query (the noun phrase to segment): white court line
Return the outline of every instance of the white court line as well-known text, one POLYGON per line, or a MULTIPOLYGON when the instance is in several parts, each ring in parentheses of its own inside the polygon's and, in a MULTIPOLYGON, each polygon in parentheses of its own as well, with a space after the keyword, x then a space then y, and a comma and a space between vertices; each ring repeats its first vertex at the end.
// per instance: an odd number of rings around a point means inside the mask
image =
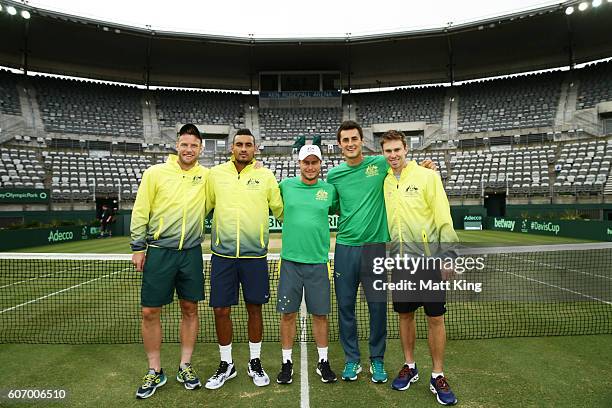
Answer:
POLYGON ((612 277, 596 274, 586 272, 574 269, 562 267, 532 260, 526 259, 522 259, 518 257, 514 257, 507 255, 508 256, 513 259, 517 259, 522 261, 524 262, 528 262, 541 265, 552 268, 560 270, 565 270, 582 274, 610 280, 612 280, 612 277))
POLYGON ((92 279, 81 283, 52 293, 38 298, 0 311, 0 314, 10 311, 15 310, 19 308, 56 295, 79 287, 84 285, 119 273, 132 268, 132 266, 129 267, 94 279, 92 279))
POLYGON ((34 280, 65 272, 70 271, 75 269, 79 269, 90 265, 92 264, 87 264, 85 265, 84 265, 59 271, 53 272, 43 275, 38 276, 24 280, 16 282, 2 286, 0 286, 0 289, 6 288, 12 286, 17 285, 34 280))
POLYGON ((557 285, 551 284, 546 282, 531 278, 501 269, 497 268, 493 268, 498 271, 499 271, 518 277, 547 286, 554 288, 574 294, 593 300, 598 301, 605 304, 612 305, 612 302, 601 299, 588 295, 569 289, 557 285))
POLYGON ((300 408, 309 408, 309 390, 307 349, 307 322, 308 314, 307 314, 305 301, 303 297, 300 309, 300 339, 301 361, 301 368, 300 372, 301 384, 301 391, 300 408))

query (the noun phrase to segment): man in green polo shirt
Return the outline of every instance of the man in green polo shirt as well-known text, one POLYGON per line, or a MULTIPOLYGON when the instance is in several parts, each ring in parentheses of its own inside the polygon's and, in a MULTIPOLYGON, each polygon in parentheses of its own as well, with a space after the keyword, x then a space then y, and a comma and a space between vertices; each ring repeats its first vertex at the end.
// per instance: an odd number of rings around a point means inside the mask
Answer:
POLYGON ((279 185, 283 199, 284 211, 280 273, 278 292, 277 311, 282 314, 280 328, 282 351, 282 361, 281 370, 277 377, 277 384, 288 384, 292 382, 293 366, 291 355, 296 331, 296 320, 304 292, 307 311, 312 315, 313 335, 318 349, 318 361, 316 372, 324 383, 336 382, 337 378, 328 361, 328 325, 327 316, 330 311, 330 273, 328 261, 330 238, 328 215, 336 212, 337 196, 335 188, 319 178, 322 160, 320 148, 316 145, 305 145, 300 150, 298 156, 301 176, 283 180, 279 185))

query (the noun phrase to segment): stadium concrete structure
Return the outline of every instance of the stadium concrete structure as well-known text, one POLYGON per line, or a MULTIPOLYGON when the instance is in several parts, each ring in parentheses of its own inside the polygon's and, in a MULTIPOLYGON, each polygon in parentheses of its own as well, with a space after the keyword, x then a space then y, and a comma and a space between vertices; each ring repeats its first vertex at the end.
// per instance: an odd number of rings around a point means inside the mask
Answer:
POLYGON ((49 204, 0 204, 2 210, 86 210, 94 208, 94 196, 117 197, 125 210, 131 208, 142 172, 151 164, 162 161, 174 143, 177 128, 185 122, 195 122, 206 135, 203 164, 210 166, 225 161, 228 142, 238 127, 252 128, 262 144, 261 159, 280 178, 296 175, 296 164, 290 153, 296 136, 321 136, 326 157, 323 173, 342 160, 335 145, 335 128, 341 120, 352 119, 364 124, 366 153, 378 152, 377 137, 388 129, 404 130, 410 138, 414 159, 431 158, 437 162, 452 206, 484 206, 490 197, 507 204, 581 204, 596 210, 596 218, 612 218, 612 62, 600 62, 576 69, 575 65, 612 57, 612 5, 609 1, 581 12, 576 1, 444 28, 341 38, 293 39, 239 38, 154 31, 58 13, 0 0, 0 65, 25 73, 41 72, 132 84, 116 85, 20 74, 6 70, 0 72, 0 188, 44 188, 52 192, 49 204), (319 88, 285 92, 281 86, 283 76, 317 77, 319 88), (568 66, 572 69, 485 80, 478 79, 568 66), (150 89, 159 86, 224 89, 220 91, 150 89), (6 13, 8 5, 31 13, 28 19, 6 13), (279 89, 264 88, 263 77, 278 78, 279 89), (373 89, 428 84, 385 92, 373 89), (190 64, 176 63, 188 56, 190 64), (568 6, 577 10, 569 16, 568 6))

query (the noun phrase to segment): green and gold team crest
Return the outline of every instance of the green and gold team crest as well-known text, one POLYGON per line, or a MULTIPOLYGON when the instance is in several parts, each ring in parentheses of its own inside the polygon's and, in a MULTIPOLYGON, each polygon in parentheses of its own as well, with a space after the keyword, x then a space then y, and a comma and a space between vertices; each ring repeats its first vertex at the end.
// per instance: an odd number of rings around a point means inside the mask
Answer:
POLYGON ((327 201, 328 199, 328 192, 323 189, 321 189, 317 191, 315 198, 320 201, 327 201))
POLYGON ((377 165, 370 165, 366 168, 365 173, 367 177, 377 176, 379 174, 379 170, 377 165))

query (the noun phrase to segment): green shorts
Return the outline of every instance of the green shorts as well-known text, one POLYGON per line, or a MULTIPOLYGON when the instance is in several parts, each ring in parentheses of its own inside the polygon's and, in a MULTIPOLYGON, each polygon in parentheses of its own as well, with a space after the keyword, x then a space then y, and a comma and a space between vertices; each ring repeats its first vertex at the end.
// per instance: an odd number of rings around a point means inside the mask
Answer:
POLYGON ((305 264, 282 259, 280 266, 280 277, 278 287, 277 313, 294 313, 299 310, 302 299, 302 293, 304 293, 308 313, 318 315, 326 315, 330 313, 330 271, 328 263, 318 264, 305 264))
POLYGON ((179 299, 197 302, 204 299, 204 272, 201 245, 185 250, 177 250, 158 247, 148 247, 143 271, 141 291, 141 306, 146 307, 160 307, 173 301, 175 287, 179 299))

